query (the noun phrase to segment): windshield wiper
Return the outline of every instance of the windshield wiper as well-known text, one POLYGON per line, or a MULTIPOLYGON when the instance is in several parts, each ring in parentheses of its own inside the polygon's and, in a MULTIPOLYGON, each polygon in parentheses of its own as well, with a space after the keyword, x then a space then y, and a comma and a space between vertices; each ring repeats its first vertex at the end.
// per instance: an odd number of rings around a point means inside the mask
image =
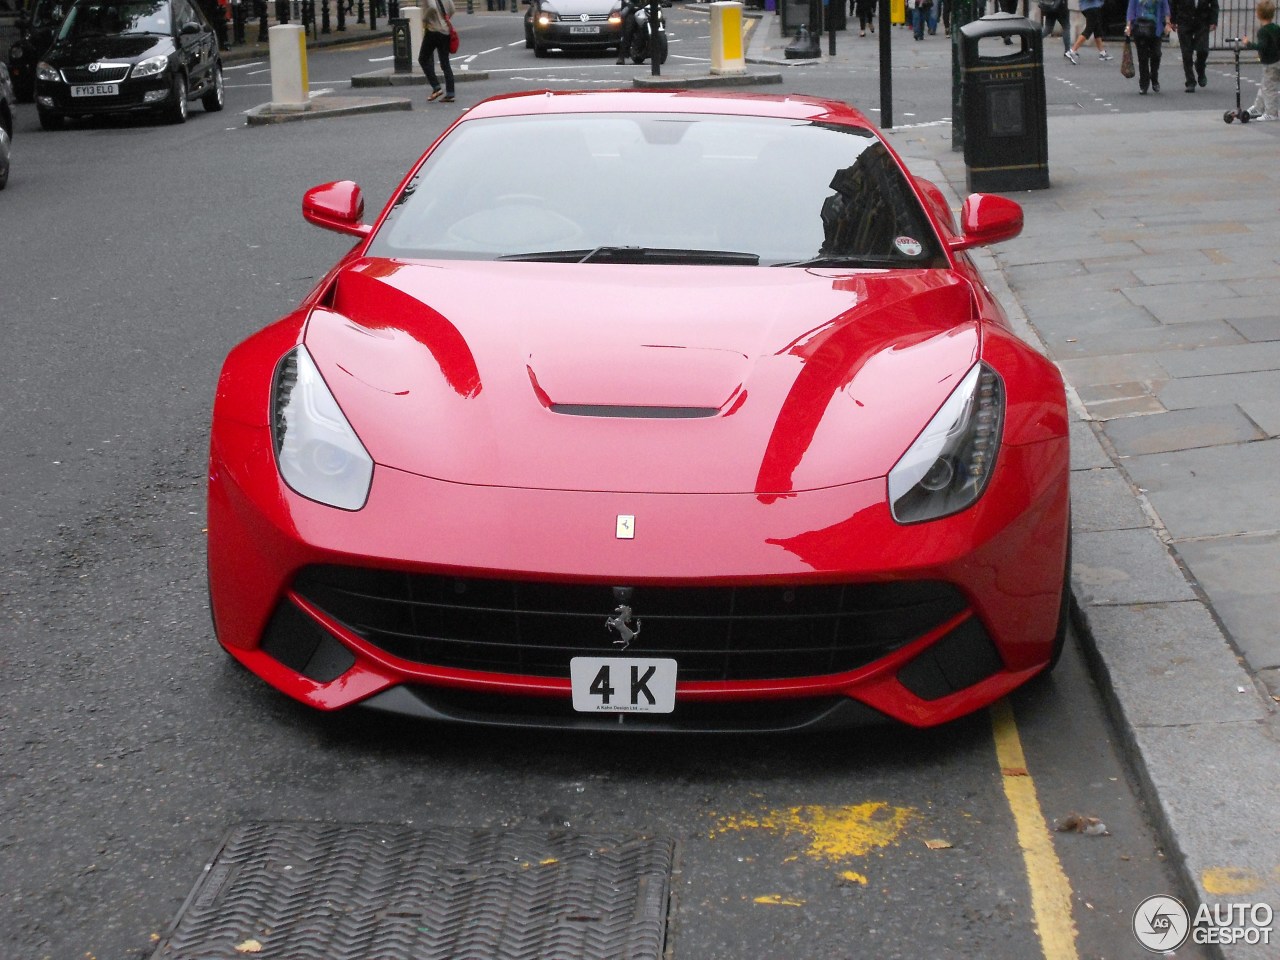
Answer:
POLYGON ((689 264, 716 265, 756 265, 760 262, 757 254, 744 252, 697 249, 602 245, 591 249, 544 251, 498 256, 496 260, 513 261, 586 263, 591 262, 689 264))
POLYGON ((903 261, 891 258, 871 256, 849 255, 823 255, 803 260, 789 261, 770 264, 774 267, 832 267, 871 268, 903 266, 903 261))

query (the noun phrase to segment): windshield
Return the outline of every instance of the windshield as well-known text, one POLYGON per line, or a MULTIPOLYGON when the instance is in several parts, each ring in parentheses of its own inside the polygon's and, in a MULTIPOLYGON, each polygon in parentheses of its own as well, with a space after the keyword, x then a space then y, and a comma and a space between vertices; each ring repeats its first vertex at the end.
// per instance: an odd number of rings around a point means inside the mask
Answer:
POLYGON ((168 0, 89 0, 72 6, 59 34, 59 39, 77 39, 92 36, 131 34, 172 34, 168 0))
POLYGON ((370 255, 390 257, 736 264, 936 268, 947 264, 934 231, 898 164, 877 137, 868 130, 770 118, 639 114, 579 114, 472 120, 461 125, 435 151, 400 196, 369 248, 370 255))

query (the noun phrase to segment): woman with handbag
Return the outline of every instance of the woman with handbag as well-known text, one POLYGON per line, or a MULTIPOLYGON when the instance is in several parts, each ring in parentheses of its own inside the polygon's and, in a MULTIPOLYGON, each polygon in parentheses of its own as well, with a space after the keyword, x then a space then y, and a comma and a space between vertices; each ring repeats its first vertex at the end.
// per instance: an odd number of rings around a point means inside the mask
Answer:
POLYGON ((449 58, 452 32, 451 18, 456 10, 453 0, 425 0, 422 6, 424 33, 418 59, 432 90, 428 97, 429 101, 453 102, 455 98, 455 82, 449 58), (435 72, 434 62, 438 55, 444 82, 443 90, 435 72))
POLYGON ((1160 93, 1159 70, 1162 54, 1163 37, 1168 25, 1169 13, 1169 0, 1129 0, 1125 36, 1133 39, 1137 57, 1140 94, 1147 94, 1149 86, 1155 93, 1160 93))

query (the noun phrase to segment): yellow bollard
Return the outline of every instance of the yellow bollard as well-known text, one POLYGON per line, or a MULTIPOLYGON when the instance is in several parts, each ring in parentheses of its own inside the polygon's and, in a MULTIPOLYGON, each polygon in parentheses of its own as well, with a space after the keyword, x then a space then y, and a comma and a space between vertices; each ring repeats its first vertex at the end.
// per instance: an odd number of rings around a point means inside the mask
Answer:
POLYGON ((905 0, 890 0, 890 5, 891 23, 895 25, 901 25, 906 23, 906 13, 905 0))
POLYGON ((711 50, 711 75, 733 75, 746 73, 743 46, 743 32, 742 3, 737 0, 717 0, 710 4, 711 50))

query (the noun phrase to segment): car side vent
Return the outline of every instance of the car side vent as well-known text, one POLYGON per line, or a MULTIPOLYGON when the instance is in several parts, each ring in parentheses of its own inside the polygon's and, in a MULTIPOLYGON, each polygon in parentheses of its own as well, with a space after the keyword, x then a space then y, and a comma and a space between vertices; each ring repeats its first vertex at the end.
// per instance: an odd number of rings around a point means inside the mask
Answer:
POLYGON ((564 404, 553 404, 549 406, 553 412, 571 416, 649 419, 688 419, 713 417, 720 411, 714 407, 688 407, 564 404))

